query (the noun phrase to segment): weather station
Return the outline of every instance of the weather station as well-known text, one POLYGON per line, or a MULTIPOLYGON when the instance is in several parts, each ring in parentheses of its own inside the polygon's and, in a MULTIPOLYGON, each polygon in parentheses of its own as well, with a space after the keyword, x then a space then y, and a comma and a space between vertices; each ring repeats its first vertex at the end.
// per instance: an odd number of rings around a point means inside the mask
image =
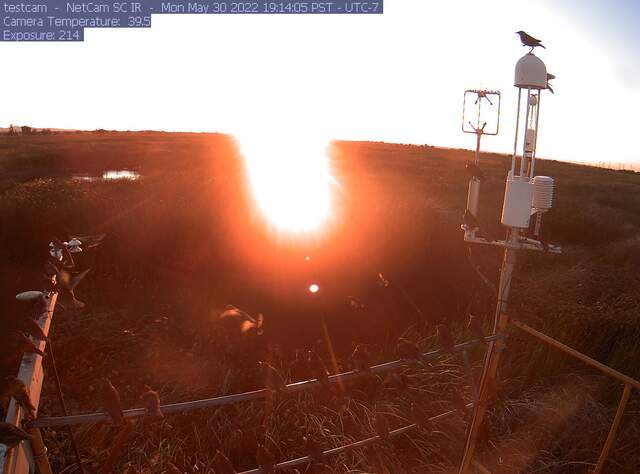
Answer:
MULTIPOLYGON (((479 162, 481 137, 485 132, 486 121, 481 123, 481 105, 485 91, 466 91, 465 96, 465 110, 467 103, 467 93, 477 94, 473 104, 477 109, 477 118, 474 126, 469 120, 470 133, 476 132, 477 138, 475 161, 466 164, 470 175, 467 208, 463 217, 464 241, 470 244, 499 246, 505 248, 497 293, 497 302, 493 327, 493 335, 505 333, 508 323, 507 307, 517 250, 528 250, 561 253, 560 247, 550 244, 541 238, 542 216, 551 209, 553 201, 554 180, 548 176, 535 176, 536 149, 539 125, 541 97, 543 91, 549 88, 548 80, 553 77, 548 75, 544 62, 533 53, 534 46, 523 41, 523 45, 531 47, 531 51, 518 60, 515 69, 514 85, 518 92, 514 145, 510 167, 506 180, 501 222, 507 229, 505 240, 493 240, 481 235, 478 213, 480 182, 483 177, 479 162), (521 154, 517 153, 521 144, 521 154)), ((480 427, 489 403, 489 393, 494 385, 501 353, 504 348, 504 341, 494 341, 489 344, 486 354, 477 402, 474 408, 473 418, 467 433, 465 449, 459 472, 466 473, 470 467, 480 427)), ((499 106, 496 121, 496 134, 498 128, 499 106)))

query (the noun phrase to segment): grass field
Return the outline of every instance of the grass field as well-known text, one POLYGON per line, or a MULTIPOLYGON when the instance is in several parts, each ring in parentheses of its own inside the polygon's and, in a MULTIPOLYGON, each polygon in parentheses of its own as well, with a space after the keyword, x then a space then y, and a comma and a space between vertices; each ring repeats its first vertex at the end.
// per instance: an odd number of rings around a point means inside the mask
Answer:
MULTIPOLYGON (((484 317, 487 329, 496 301, 470 270, 459 224, 466 202, 468 151, 381 143, 335 142, 330 147, 332 173, 340 184, 335 197, 333 217, 321 234, 303 239, 290 239, 267 226, 251 198, 237 142, 225 135, 106 132, 0 138, 0 259, 6 267, 2 274, 3 326, 26 310, 15 302, 15 293, 36 287, 50 236, 107 232, 104 246, 80 259, 94 270, 76 293, 88 305, 84 313, 55 312, 52 341, 70 413, 101 410, 95 393, 100 377, 110 377, 127 407, 135 406, 143 382, 159 391, 163 404, 232 393, 262 387, 254 361, 266 358, 285 370, 297 349, 312 348, 323 335, 324 320, 340 365, 344 369, 353 343, 371 342, 377 362, 394 359, 395 338, 404 333, 426 350, 436 346, 434 328, 439 322, 450 324, 458 341, 467 340, 464 327, 469 310, 484 317), (265 317, 265 336, 241 353, 225 344, 213 320, 228 302, 265 317), (127 168, 142 174, 136 181, 75 181, 71 175, 127 168), (310 299, 305 289, 311 280, 321 284, 322 299, 310 299), (376 283, 379 271, 393 284, 387 289, 376 283)), ((521 253, 514 279, 511 314, 567 344, 631 376, 640 378, 640 275, 640 174, 540 160, 536 172, 556 178, 555 208, 544 219, 550 240, 563 245, 563 255, 521 253)), ((252 403, 167 417, 164 422, 138 422, 116 471, 163 472, 169 459, 186 472, 209 472, 216 447, 228 453, 238 470, 256 467, 255 443, 265 441, 281 461, 302 454, 301 436, 312 431, 327 449, 372 435, 372 413, 385 412, 393 428, 405 424, 410 402, 419 402, 430 415, 451 409, 453 389, 471 398, 460 360, 449 356, 431 364, 405 370, 411 386, 402 391, 376 384, 349 386, 346 406, 339 410, 322 392, 284 398, 267 417, 262 403, 252 403)), ((515 332, 509 340, 500 375, 499 393, 481 447, 480 458, 492 472, 581 473, 594 466, 622 387, 557 352, 515 332)), ((461 455, 466 424, 459 416, 371 449, 358 450, 330 459, 326 472, 452 472, 461 455)), ((480 220, 487 235, 504 237, 499 220, 509 156, 485 154, 480 220)), ((640 401, 633 393, 606 472, 636 473, 640 464, 640 401)), ((83 458, 97 465, 103 461, 116 428, 100 424, 75 429, 83 458)), ((74 463, 66 430, 45 430, 45 439, 56 473, 74 463)), ((501 255, 497 249, 476 249, 474 255, 490 278, 497 278, 501 255)), ((46 380, 40 414, 61 414, 50 376, 46 380)), ((482 354, 473 353, 474 371, 481 369, 482 354)))

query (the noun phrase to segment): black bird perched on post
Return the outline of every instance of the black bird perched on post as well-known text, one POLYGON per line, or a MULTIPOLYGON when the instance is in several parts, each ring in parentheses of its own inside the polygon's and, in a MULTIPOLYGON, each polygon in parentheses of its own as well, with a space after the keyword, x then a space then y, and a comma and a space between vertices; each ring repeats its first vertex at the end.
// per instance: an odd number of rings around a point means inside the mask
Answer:
POLYGON ((551 86, 550 81, 556 78, 556 76, 550 73, 547 73, 547 82, 546 86, 549 91, 553 94, 554 92, 553 88, 551 86))
POLYGON ((542 45, 541 40, 535 38, 529 35, 521 30, 515 33, 519 35, 519 36, 523 46, 527 46, 531 48, 530 53, 534 50, 535 47, 541 47, 546 49, 544 45, 542 45))

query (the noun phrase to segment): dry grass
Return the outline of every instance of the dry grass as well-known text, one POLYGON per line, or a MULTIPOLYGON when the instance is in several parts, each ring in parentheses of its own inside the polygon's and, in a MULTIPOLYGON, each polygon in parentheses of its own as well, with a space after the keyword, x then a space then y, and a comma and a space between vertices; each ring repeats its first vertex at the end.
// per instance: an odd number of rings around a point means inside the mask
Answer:
MULTIPOLYGON (((426 349, 433 344, 433 325, 445 321, 460 329, 469 307, 489 318, 494 302, 468 269, 459 227, 466 191, 463 151, 372 143, 336 143, 332 152, 334 173, 343 187, 336 204, 337 222, 320 241, 281 244, 266 230, 252 206, 234 142, 223 136, 150 134, 84 134, 0 139, 0 259, 9 266, 2 276, 2 301, 33 285, 49 235, 106 230, 110 237, 98 254, 83 256, 95 270, 79 293, 90 305, 85 314, 57 313, 53 327, 53 339, 70 412, 83 412, 99 408, 92 387, 100 376, 111 376, 127 407, 134 405, 142 382, 152 384, 166 403, 246 390, 261 385, 251 361, 267 357, 284 367, 296 348, 311 347, 321 335, 319 311, 300 294, 310 274, 297 263, 308 251, 319 258, 313 277, 324 281, 327 295, 324 307, 328 330, 342 362, 354 342, 373 341, 379 361, 392 359, 394 338, 406 331, 426 349), (227 302, 267 314, 266 343, 243 360, 230 357, 211 324, 211 317, 227 302), (122 167, 139 169, 144 177, 137 182, 77 183, 64 176, 69 172, 91 172, 122 167), (423 313, 418 315, 399 291, 378 288, 374 278, 379 270, 407 294, 423 313), (353 311, 345 301, 351 294, 365 303, 364 311, 353 311)), ((562 257, 521 255, 515 279, 512 312, 533 326, 631 376, 640 377, 637 311, 640 301, 637 269, 640 216, 639 175, 541 160, 536 169, 557 179, 557 205, 546 221, 552 237, 566 248, 562 257)), ((317 393, 282 399, 266 419, 263 404, 251 403, 167 417, 163 423, 137 423, 118 470, 129 464, 145 472, 161 473, 169 459, 187 472, 208 472, 216 446, 230 454, 239 469, 255 467, 255 443, 268 439, 280 460, 302 455, 301 436, 311 429, 329 448, 370 435, 373 407, 388 414, 392 428, 404 424, 409 401, 418 400, 431 415, 450 409, 449 390, 454 386, 470 395, 459 361, 444 360, 407 371, 412 383, 409 391, 378 390, 368 393, 351 388, 348 405, 341 413, 317 393)), ((593 375, 592 371, 523 335, 512 334, 501 371, 500 400, 492 414, 482 460, 497 472, 584 472, 595 463, 620 393, 619 387, 593 375)), ((357 450, 330 460, 332 472, 452 472, 460 457, 465 425, 458 417, 373 449, 357 450)), ((502 235, 499 219, 507 157, 492 155, 485 157, 481 220, 487 234, 502 235)), ((638 397, 633 395, 608 467, 611 472, 634 473, 640 464, 638 397)), ((101 463, 115 432, 110 426, 98 425, 76 429, 84 458, 101 463)), ((46 442, 58 473, 74 462, 65 430, 46 430, 46 442)), ((476 256, 490 276, 495 277, 500 260, 497 251, 478 250, 476 256)), ((42 413, 60 414, 49 379, 45 381, 42 413)), ((23 309, 9 306, 5 318, 23 309)), ((481 354, 473 357, 478 371, 481 354)))

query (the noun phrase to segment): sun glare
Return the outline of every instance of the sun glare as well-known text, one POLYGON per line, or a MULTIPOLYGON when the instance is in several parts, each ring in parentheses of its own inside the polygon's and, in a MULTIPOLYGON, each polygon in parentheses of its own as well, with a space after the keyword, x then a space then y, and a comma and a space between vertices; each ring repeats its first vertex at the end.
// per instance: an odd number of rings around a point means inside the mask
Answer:
POLYGON ((241 137, 240 142, 242 153, 244 157, 251 187, 258 206, 270 223, 280 231, 295 233, 315 231, 324 223, 331 211, 331 186, 332 180, 329 170, 328 158, 325 151, 327 144, 318 140, 285 137, 281 141, 268 136, 261 137, 241 137))

